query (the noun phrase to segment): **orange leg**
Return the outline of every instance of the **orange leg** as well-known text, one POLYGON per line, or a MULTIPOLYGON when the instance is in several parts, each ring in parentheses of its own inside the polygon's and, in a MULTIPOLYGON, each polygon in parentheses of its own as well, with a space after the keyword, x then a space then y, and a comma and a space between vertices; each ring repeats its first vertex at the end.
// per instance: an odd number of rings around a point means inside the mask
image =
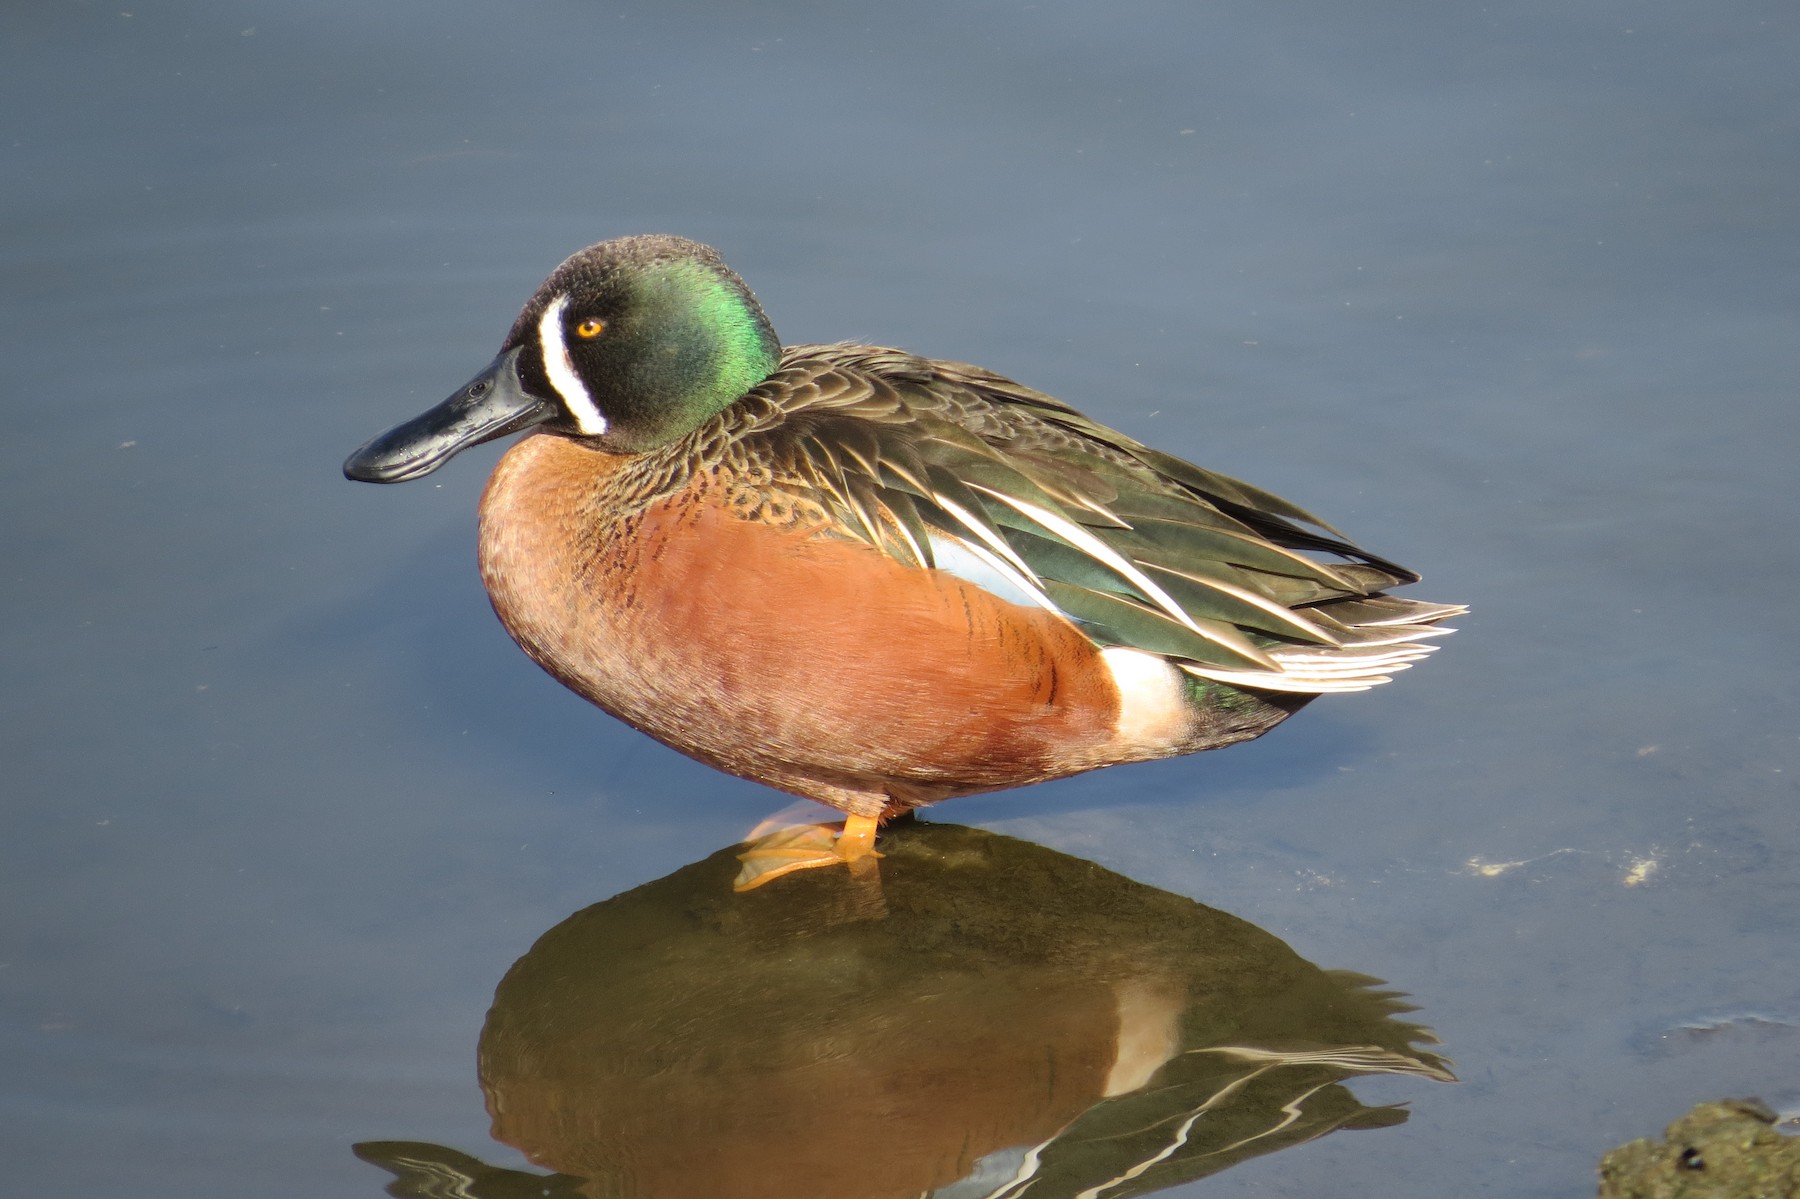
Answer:
POLYGON ((799 870, 832 865, 849 865, 854 873, 860 873, 858 865, 882 856, 874 847, 878 818, 852 815, 847 817, 841 832, 834 833, 828 826, 806 825, 782 829, 755 842, 739 859, 743 864, 733 888, 742 893, 781 876, 799 870))
POLYGON ((881 857, 874 847, 878 821, 877 817, 849 815, 837 840, 836 853, 845 863, 854 863, 867 856, 881 857))

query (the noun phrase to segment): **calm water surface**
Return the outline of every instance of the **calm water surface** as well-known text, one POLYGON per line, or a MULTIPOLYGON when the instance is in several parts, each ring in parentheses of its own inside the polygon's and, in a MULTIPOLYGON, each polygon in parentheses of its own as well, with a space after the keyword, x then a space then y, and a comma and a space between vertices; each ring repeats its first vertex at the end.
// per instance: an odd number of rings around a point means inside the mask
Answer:
MULTIPOLYGON (((492 620, 473 568, 473 508, 494 448, 403 489, 347 485, 337 465, 366 436, 436 401, 488 360, 522 300, 561 256, 599 237, 669 230, 719 245, 791 341, 870 338, 1006 371, 1158 446, 1275 489, 1428 577, 1417 593, 1476 607, 1442 654, 1386 689, 1324 700, 1252 746, 952 804, 935 813, 1249 927, 1307 968, 1375 976, 1410 994, 1463 1081, 1345 1069, 1333 1120, 1384 1124, 1255 1155, 1163 1194, 1586 1194, 1598 1152, 1712 1096, 1751 1095, 1800 1112, 1800 722, 1795 698, 1800 341, 1800 15, 1790 3, 1225 3, 1074 4, 13 4, 0 19, 7 179, 0 236, 6 546, 0 664, 0 1091, 17 1194, 376 1196, 396 1177, 370 1142, 486 1169, 546 1172, 488 1134, 494 1058, 476 1059, 497 987, 578 914, 712 857, 783 801, 679 757, 593 712, 535 670, 492 620), (1407 1104, 1404 1124, 1352 1115, 1407 1104)), ((1079 956, 1069 1012, 1132 973, 1079 956)), ((1043 1119, 992 1135, 1017 1144, 1055 1132, 1043 1119)), ((796 1106, 784 1132, 825 1120, 796 1106)))

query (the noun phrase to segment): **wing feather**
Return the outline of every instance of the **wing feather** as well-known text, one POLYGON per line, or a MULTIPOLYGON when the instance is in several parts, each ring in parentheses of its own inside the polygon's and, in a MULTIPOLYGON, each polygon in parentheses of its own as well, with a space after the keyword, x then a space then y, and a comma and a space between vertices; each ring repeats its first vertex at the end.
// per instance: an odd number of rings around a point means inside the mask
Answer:
POLYGON ((1152 449, 1042 393, 968 364, 930 361, 878 346, 791 346, 778 373, 736 406, 723 436, 759 442, 758 452, 817 494, 835 516, 831 535, 852 537, 910 565, 942 567, 953 556, 1071 619, 1093 642, 1159 653, 1196 676, 1252 690, 1311 692, 1365 689, 1432 650, 1425 640, 1449 632, 1437 623, 1466 609, 1388 596, 1385 589, 1417 580, 1416 574, 1359 548, 1307 511, 1266 491, 1152 449))

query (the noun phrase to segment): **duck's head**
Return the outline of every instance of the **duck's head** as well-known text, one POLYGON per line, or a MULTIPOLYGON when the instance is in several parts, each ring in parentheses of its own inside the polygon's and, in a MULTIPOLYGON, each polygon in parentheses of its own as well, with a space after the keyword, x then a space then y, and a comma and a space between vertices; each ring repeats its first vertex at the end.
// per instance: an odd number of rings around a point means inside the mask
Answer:
POLYGON ((368 442, 347 459, 343 472, 354 481, 399 483, 426 475, 464 448, 536 426, 585 439, 610 452, 635 453, 655 448, 686 434, 770 376, 780 356, 780 343, 755 297, 712 248, 678 237, 654 235, 624 238, 593 245, 567 259, 546 279, 518 316, 496 359, 444 403, 368 442))

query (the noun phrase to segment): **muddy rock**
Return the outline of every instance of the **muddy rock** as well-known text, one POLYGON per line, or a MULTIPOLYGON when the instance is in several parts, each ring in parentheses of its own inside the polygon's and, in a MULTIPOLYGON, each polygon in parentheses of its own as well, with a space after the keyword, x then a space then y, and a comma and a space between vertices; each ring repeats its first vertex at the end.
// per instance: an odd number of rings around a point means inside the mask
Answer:
POLYGON ((1776 1114, 1757 1099, 1704 1102, 1668 1127, 1662 1143, 1639 1138, 1606 1154, 1600 1168, 1599 1199, 1800 1199, 1800 1139, 1776 1131, 1776 1114))

